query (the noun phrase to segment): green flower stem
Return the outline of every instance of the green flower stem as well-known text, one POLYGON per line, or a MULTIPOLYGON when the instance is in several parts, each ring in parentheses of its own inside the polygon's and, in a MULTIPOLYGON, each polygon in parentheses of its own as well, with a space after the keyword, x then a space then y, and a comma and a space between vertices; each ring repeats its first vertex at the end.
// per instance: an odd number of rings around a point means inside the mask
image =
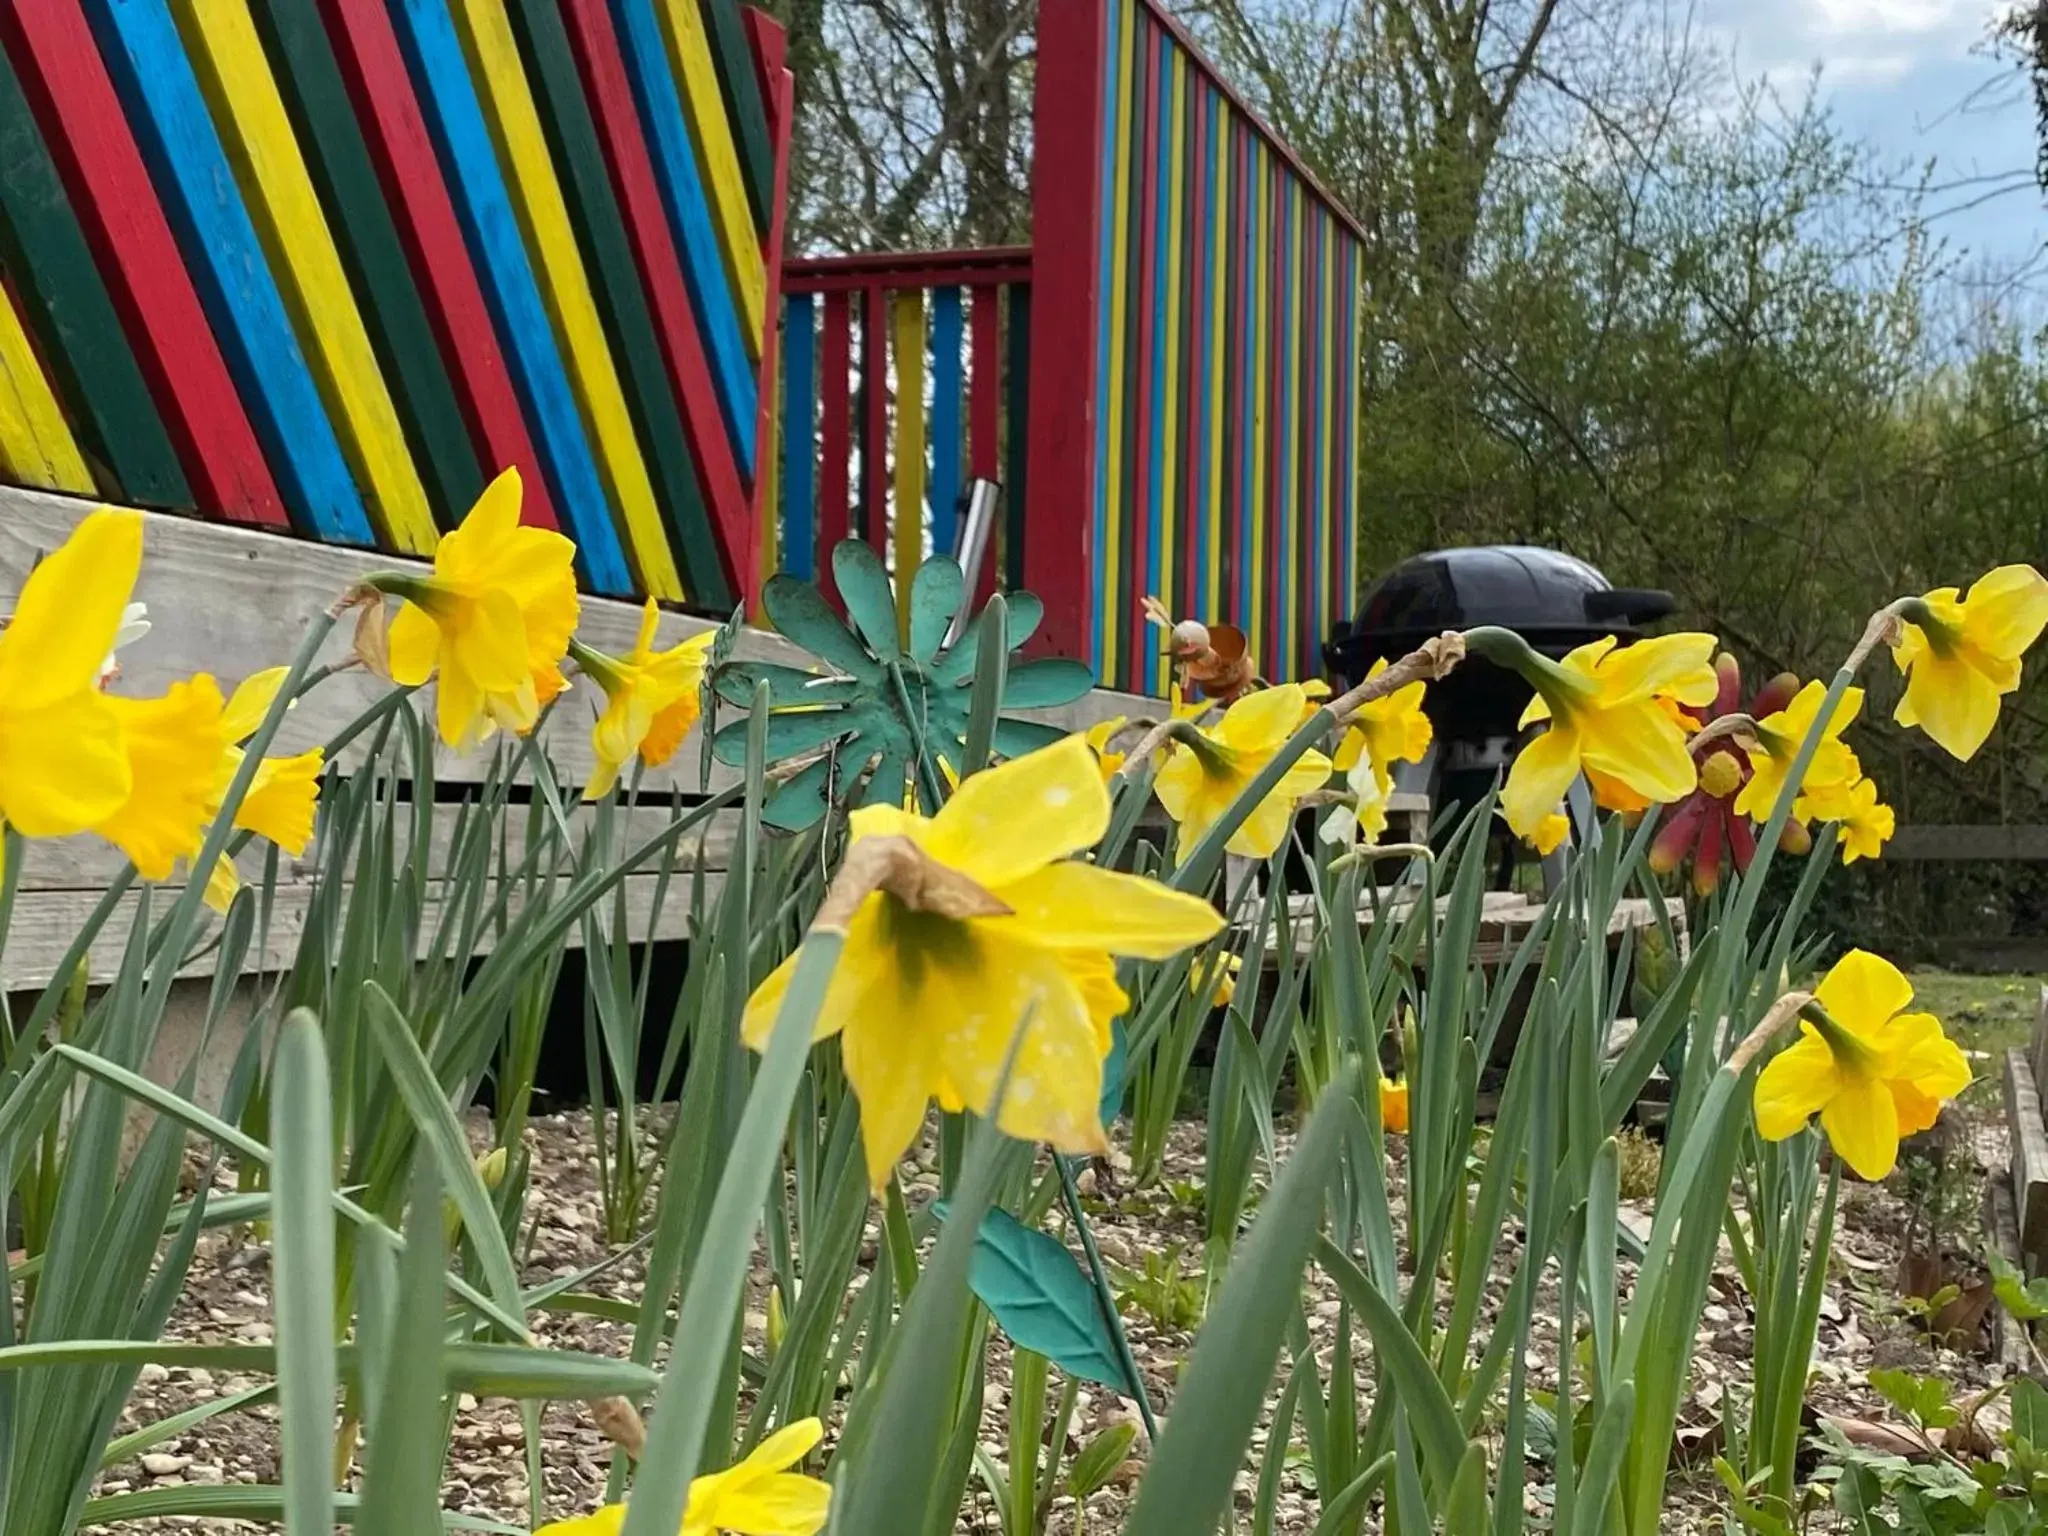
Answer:
POLYGON ((1070 1160, 1056 1153, 1053 1160, 1058 1171, 1064 1205, 1080 1239, 1097 1302, 1115 1346, 1119 1361, 1132 1387, 1149 1442, 1156 1447, 1160 1432, 1143 1378, 1138 1369, 1097 1244, 1081 1203, 1070 1160))

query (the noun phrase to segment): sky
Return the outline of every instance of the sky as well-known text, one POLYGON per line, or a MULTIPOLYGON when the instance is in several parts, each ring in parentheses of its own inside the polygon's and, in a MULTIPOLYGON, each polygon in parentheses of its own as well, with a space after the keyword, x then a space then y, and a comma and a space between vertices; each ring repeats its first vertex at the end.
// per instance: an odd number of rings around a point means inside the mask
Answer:
POLYGON ((2036 143, 2032 96, 2010 59, 1991 59, 1986 46, 1993 0, 1701 0, 1697 20, 1725 41, 1742 76, 1764 75, 1798 93, 1818 65, 1822 90, 1842 128, 1868 139, 1890 163, 1934 164, 1933 181, 1951 185, 1930 200, 1929 210, 1945 210, 1933 226, 1965 260, 1983 258, 2002 267, 2036 257, 2048 268, 2048 200, 2031 182, 2036 143), (1987 198, 1994 185, 2015 188, 1987 198), (1965 178, 2001 178, 1962 186, 1965 178))

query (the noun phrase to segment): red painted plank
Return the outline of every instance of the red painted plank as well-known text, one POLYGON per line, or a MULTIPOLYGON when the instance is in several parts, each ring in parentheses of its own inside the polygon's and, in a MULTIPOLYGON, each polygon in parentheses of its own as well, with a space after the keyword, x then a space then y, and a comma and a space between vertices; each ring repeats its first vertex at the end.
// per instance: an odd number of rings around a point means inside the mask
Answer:
POLYGON ((284 529, 289 517, 199 301, 83 14, 73 0, 4 0, 0 7, 6 42, 147 383, 205 515, 284 529))
POLYGON ((843 292, 826 295, 820 356, 820 422, 822 462, 820 466, 817 541, 818 586, 828 600, 837 600, 830 555, 838 543, 849 535, 850 523, 849 459, 851 448, 851 320, 849 296, 843 292))
POLYGON ((601 137, 611 177, 657 327, 662 352, 677 398, 699 483, 716 525, 727 576, 735 591, 750 591, 740 573, 749 560, 753 526, 750 499, 726 430, 707 352, 697 326, 659 185, 635 107, 635 98, 607 0, 563 0, 562 9, 585 92, 601 137))
POLYGON ((888 472, 888 295, 878 283, 864 291, 862 303, 861 397, 862 405, 862 475, 860 535, 882 552, 888 548, 889 477, 888 472))
POLYGON ((970 326, 969 440, 970 444, 970 474, 976 478, 997 479, 1000 460, 999 432, 1001 388, 999 355, 1000 289, 987 284, 973 287, 970 326))
POLYGON ((1231 159, 1226 216, 1226 246, 1227 274, 1223 333, 1225 408, 1220 430, 1224 433, 1223 486, 1222 617, 1242 628, 1249 623, 1243 584, 1247 567, 1243 542, 1248 511, 1242 492, 1246 474, 1243 427, 1245 404, 1244 384, 1248 361, 1241 337, 1252 272, 1246 256, 1244 223, 1247 205, 1248 143, 1246 132, 1233 117, 1228 118, 1227 142, 1231 159))
POLYGON ((522 522, 532 526, 560 527, 542 462, 534 446, 425 123, 386 8, 353 0, 321 0, 321 11, 416 277, 487 475, 517 465, 523 480, 522 522))
POLYGON ((1036 89, 1034 93, 1033 276, 1026 474, 1024 573, 1027 585, 1045 603, 1045 617, 1034 648, 1075 657, 1090 657, 1093 585, 1102 552, 1093 548, 1095 376, 1099 295, 1099 227, 1106 7, 1103 0, 1042 0, 1039 11, 1036 89))
POLYGON ((1154 328, 1165 321, 1157 309, 1163 298, 1156 290, 1155 269, 1166 185, 1159 173, 1159 93, 1170 85, 1161 75, 1159 43, 1151 27, 1141 25, 1138 34, 1145 76, 1143 133, 1132 174, 1142 185, 1139 241, 1129 263, 1135 279, 1131 303, 1136 322, 1137 382, 1135 396, 1129 407, 1135 417, 1133 493, 1127 516, 1133 533, 1130 561, 1125 569, 1124 591, 1110 594, 1112 618, 1125 626, 1126 640, 1121 679, 1136 689, 1144 686, 1146 649, 1154 644, 1140 603, 1146 584, 1153 538, 1150 515, 1152 442, 1160 427, 1152 412, 1154 328))
POLYGON ((1030 282, 1034 255, 1029 247, 1009 246, 946 251, 874 252, 849 255, 792 257, 785 260, 782 276, 786 293, 813 293, 860 290, 878 281, 893 289, 1030 282))
MULTIPOLYGON (((775 454, 775 404, 780 392, 771 387, 778 374, 780 328, 773 319, 781 312, 781 273, 786 224, 786 200, 794 106, 793 77, 784 67, 786 36, 782 28, 764 13, 749 6, 742 14, 754 61, 763 78, 769 132, 773 147, 772 203, 763 252, 767 285, 766 313, 770 318, 764 338, 755 463, 766 466, 775 454)), ((735 573, 744 590, 750 613, 758 611, 762 572, 760 532, 777 513, 767 500, 772 476, 765 472, 756 476, 752 516, 744 521, 739 544, 730 545, 741 568, 735 573)))

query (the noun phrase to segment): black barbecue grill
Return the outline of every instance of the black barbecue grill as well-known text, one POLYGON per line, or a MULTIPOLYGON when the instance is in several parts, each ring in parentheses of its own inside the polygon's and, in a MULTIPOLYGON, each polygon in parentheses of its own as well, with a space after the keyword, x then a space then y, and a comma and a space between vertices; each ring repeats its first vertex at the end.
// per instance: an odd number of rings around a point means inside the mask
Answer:
MULTIPOLYGON (((1540 652, 1553 658, 1606 635, 1627 642, 1640 636, 1643 626, 1674 611, 1669 592, 1614 588, 1596 568, 1568 554, 1539 547, 1501 545, 1443 550, 1415 556, 1397 566, 1366 591, 1355 619, 1339 624, 1324 648, 1326 664, 1344 686, 1362 679, 1377 659, 1395 660, 1442 631, 1493 625, 1514 630, 1540 652)), ((1509 760, 1532 689, 1519 675, 1472 654, 1444 680, 1431 686, 1424 703, 1437 740, 1425 775, 1435 810, 1477 802, 1509 760)))

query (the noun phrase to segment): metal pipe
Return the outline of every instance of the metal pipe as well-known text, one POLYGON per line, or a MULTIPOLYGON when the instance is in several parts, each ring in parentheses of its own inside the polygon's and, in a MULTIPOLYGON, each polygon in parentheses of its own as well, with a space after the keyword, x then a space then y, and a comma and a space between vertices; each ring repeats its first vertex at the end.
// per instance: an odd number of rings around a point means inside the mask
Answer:
POLYGON ((990 554, 1001 487, 996 481, 980 478, 970 480, 961 495, 955 546, 952 553, 965 578, 958 607, 948 630, 945 643, 949 646, 957 643, 972 613, 981 569, 990 554))

